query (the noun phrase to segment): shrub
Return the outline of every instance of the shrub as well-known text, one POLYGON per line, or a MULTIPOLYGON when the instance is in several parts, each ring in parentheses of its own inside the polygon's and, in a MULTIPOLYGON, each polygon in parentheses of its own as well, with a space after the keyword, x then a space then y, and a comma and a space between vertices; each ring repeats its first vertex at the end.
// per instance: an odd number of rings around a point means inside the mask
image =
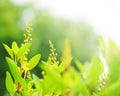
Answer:
POLYGON ((64 45, 62 56, 59 62, 57 59, 57 54, 53 44, 50 40, 49 42, 50 46, 50 53, 47 61, 43 61, 39 62, 41 56, 42 55, 38 54, 34 56, 30 59, 27 58, 27 56, 30 51, 31 42, 32 38, 31 36, 32 24, 30 23, 26 31, 24 42, 22 43, 20 47, 19 47, 15 41, 12 44, 11 48, 5 44, 3 44, 10 57, 6 57, 6 60, 10 69, 10 72, 6 71, 6 88, 10 95, 11 96, 120 96, 120 82, 119 84, 120 79, 119 54, 118 52, 120 51, 119 47, 116 45, 111 41, 110 42, 110 46, 106 46, 102 40, 103 39, 99 39, 100 43, 102 47, 101 47, 103 51, 102 53, 108 64, 109 73, 107 74, 103 71, 105 71, 104 65, 102 61, 99 57, 100 56, 95 56, 90 62, 83 64, 77 59, 72 59, 75 63, 76 68, 73 66, 71 64, 72 57, 70 47, 70 43, 68 39, 65 40, 64 45), (31 70, 38 64, 38 66, 42 71, 41 73, 42 77, 38 77, 37 75, 33 74, 31 74, 31 70), (112 51, 115 50, 117 51, 112 51))

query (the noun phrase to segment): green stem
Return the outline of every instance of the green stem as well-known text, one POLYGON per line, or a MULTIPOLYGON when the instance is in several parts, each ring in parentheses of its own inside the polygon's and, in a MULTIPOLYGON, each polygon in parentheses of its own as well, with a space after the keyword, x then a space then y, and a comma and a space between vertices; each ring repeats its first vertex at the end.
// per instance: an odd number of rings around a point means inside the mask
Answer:
POLYGON ((24 79, 25 79, 27 75, 27 71, 25 71, 24 79))

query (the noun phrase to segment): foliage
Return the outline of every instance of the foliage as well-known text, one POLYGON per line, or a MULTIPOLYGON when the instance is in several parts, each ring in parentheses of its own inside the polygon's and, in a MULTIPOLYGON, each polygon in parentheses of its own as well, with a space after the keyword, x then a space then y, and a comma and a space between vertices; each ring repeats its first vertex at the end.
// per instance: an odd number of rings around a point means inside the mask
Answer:
MULTIPOLYGON (((22 35, 23 35, 24 30, 19 26, 19 22, 23 23, 21 21, 21 16, 24 8, 25 10, 27 7, 26 5, 22 6, 13 4, 12 1, 13 0, 0 0, 0 44, 4 43, 3 42, 8 44, 10 47, 10 45, 12 41, 16 41, 18 45, 20 44, 23 39, 22 35)), ((6 71, 9 71, 9 69, 6 63, 4 58, 2 57, 5 57, 7 55, 3 47, 4 46, 0 46, 0 52, 1 52, 0 56, 0 60, 2 63, 0 65, 0 96, 3 96, 6 91, 5 92, 5 87, 4 82, 5 84, 4 78, 5 80, 5 75, 6 71)))
POLYGON ((119 53, 120 49, 114 42, 110 40, 108 47, 101 38, 99 38, 99 42, 100 42, 103 55, 103 56, 108 64, 109 73, 107 74, 105 71, 104 63, 100 58, 99 56, 95 56, 90 62, 83 64, 77 59, 72 59, 75 63, 76 68, 73 66, 71 64, 72 57, 70 47, 70 43, 68 39, 65 40, 64 45, 62 56, 60 61, 57 60, 57 54, 53 44, 50 40, 49 42, 50 46, 50 53, 47 61, 43 61, 39 64, 39 68, 43 71, 41 73, 42 77, 38 77, 37 75, 33 74, 31 74, 31 70, 37 66, 41 56, 42 55, 38 54, 34 56, 30 59, 28 61, 27 54, 29 53, 32 39, 30 31, 31 31, 32 24, 30 23, 28 27, 27 31, 25 35, 24 43, 22 43, 20 47, 19 47, 15 41, 12 44, 11 48, 5 44, 3 44, 3 45, 10 56, 11 57, 6 57, 6 60, 10 69, 10 72, 6 71, 6 88, 10 95, 11 96, 119 96, 120 94, 120 76, 119 57, 119 53), (117 50, 117 52, 115 51, 113 52, 112 50, 117 50))
MULTIPOLYGON (((76 22, 70 21, 66 19, 60 18, 56 18, 51 14, 45 10, 37 9, 33 5, 35 4, 30 0, 27 1, 32 3, 31 4, 29 3, 20 4, 13 2, 17 0, 0 0, 0 44, 4 42, 6 44, 9 46, 10 46, 12 41, 16 41, 18 46, 20 46, 23 39, 23 36, 22 36, 27 25, 27 22, 32 19, 35 26, 33 26, 33 28, 34 32, 31 33, 33 38, 32 45, 30 49, 31 51, 28 55, 28 57, 31 57, 39 52, 42 56, 41 59, 43 60, 47 60, 47 56, 49 55, 49 50, 48 41, 49 39, 54 42, 58 54, 57 59, 60 60, 60 57, 62 53, 61 51, 63 47, 63 43, 65 38, 68 37, 71 42, 72 57, 76 57, 83 62, 90 59, 96 51, 97 41, 96 35, 90 25, 86 23, 78 21, 76 22)), ((1 84, 0 91, 0 96, 4 96, 2 95, 6 92, 5 89, 4 82, 5 84, 4 78, 5 80, 5 75, 6 71, 9 71, 9 67, 8 67, 4 58, 7 54, 4 49, 3 46, 0 46, 0 53, 1 51, 0 57, 0 61, 2 62, 0 65, 0 86, 1 84)), ((35 74, 39 75, 39 68, 37 67, 32 70, 35 74)), ((21 2, 23 1, 25 0, 21 0, 21 2)))
POLYGON ((84 62, 91 59, 95 53, 97 48, 96 48, 98 44, 97 40, 97 36, 91 26, 85 22, 78 22, 80 21, 75 22, 60 18, 57 18, 57 19, 47 14, 44 14, 44 12, 42 17, 41 14, 36 15, 34 22, 35 22, 35 26, 33 26, 34 30, 33 43, 32 49, 34 49, 37 54, 38 50, 41 54, 45 54, 42 57, 43 60, 46 60, 48 55, 49 55, 49 50, 45 50, 45 48, 49 48, 48 45, 49 38, 51 41, 55 41, 54 43, 56 46, 58 53, 58 59, 59 59, 62 52, 61 51, 64 46, 63 45, 64 40, 67 38, 71 41, 71 48, 72 54, 75 58, 76 57, 83 62, 84 62), (50 35, 45 35, 48 34, 50 35))

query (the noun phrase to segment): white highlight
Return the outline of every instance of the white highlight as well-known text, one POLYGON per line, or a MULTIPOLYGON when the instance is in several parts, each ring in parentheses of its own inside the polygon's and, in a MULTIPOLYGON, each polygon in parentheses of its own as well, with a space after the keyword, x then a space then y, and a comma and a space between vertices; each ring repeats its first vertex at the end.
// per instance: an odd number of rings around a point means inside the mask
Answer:
POLYGON ((99 57, 102 63, 104 70, 103 75, 105 73, 107 76, 108 72, 108 68, 107 63, 105 59, 101 53, 100 52, 99 57))
MULTIPOLYGON (((120 23, 120 10, 119 12, 120 6, 120 0, 29 0, 30 1, 33 2, 36 8, 41 8, 50 10, 53 14, 53 16, 58 17, 63 17, 72 20, 79 20, 83 19, 89 23, 91 25, 92 25, 96 32, 101 35, 106 39, 110 37, 114 39, 119 45, 120 43, 120 27, 119 29, 120 23)), ((12 1, 24 4, 24 2, 28 2, 28 1, 28 0, 14 0, 12 1)))
POLYGON ((64 17, 71 20, 79 20, 83 19, 89 23, 91 25, 92 25, 96 32, 101 35, 106 39, 110 37, 114 39, 119 45, 120 43, 120 27, 119 29, 120 23, 120 10, 119 12, 120 6, 120 0, 38 0, 40 1, 36 0, 34 1, 36 6, 42 8, 48 8, 53 14, 53 16, 58 17, 64 17))

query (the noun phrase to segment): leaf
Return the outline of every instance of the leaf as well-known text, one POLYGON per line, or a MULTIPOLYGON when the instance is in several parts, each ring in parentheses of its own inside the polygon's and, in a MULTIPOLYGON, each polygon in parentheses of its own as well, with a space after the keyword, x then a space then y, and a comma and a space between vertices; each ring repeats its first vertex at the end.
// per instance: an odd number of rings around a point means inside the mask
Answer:
POLYGON ((118 82, 113 83, 103 90, 101 94, 99 95, 102 96, 120 96, 120 80, 116 81, 118 82))
POLYGON ((20 48, 17 55, 18 57, 19 60, 25 53, 25 51, 26 53, 29 48, 30 48, 31 44, 32 43, 26 43, 21 47, 20 48))
POLYGON ((62 79, 60 75, 60 73, 58 69, 54 69, 56 68, 54 67, 53 66, 48 64, 49 63, 44 63, 40 65, 40 69, 41 67, 46 73, 47 74, 44 79, 42 83, 43 85, 43 92, 46 94, 51 94, 53 91, 55 95, 56 93, 57 95, 57 91, 59 93, 64 92, 65 88, 64 84, 63 83, 62 79))
POLYGON ((12 59, 14 58, 13 52, 11 48, 10 48, 5 44, 3 44, 4 47, 12 59))
POLYGON ((42 92, 40 95, 39 94, 38 92, 34 92, 32 95, 32 96, 42 96, 42 92))
POLYGON ((102 37, 98 37, 98 41, 102 48, 103 47, 105 50, 106 48, 106 46, 104 41, 102 37))
POLYGON ((94 57, 92 60, 92 61, 89 73, 88 72, 88 77, 89 83, 91 87, 95 87, 98 83, 100 74, 103 72, 103 67, 99 59, 99 57, 94 57))
POLYGON ((81 62, 77 59, 75 59, 75 63, 78 68, 81 72, 86 72, 86 70, 81 62))
POLYGON ((77 96, 82 94, 82 96, 90 96, 89 90, 87 88, 86 84, 84 80, 81 80, 79 84, 78 82, 78 84, 71 92, 71 96, 77 96))
POLYGON ((71 52, 70 43, 69 39, 66 39, 64 42, 64 46, 61 59, 61 63, 59 67, 61 72, 65 70, 66 68, 70 66, 72 60, 72 56, 71 52))
POLYGON ((12 49, 15 55, 17 54, 19 49, 16 42, 14 41, 12 44, 12 49))
POLYGON ((13 95, 16 89, 15 90, 15 85, 14 84, 11 76, 9 72, 6 72, 6 79, 5 84, 6 82, 6 87, 8 91, 11 95, 13 95))
POLYGON ((16 82, 16 83, 20 82, 21 78, 18 68, 16 64, 13 60, 8 57, 6 57, 6 60, 10 69, 11 72, 16 82))
POLYGON ((37 91, 41 92, 42 90, 42 84, 40 83, 40 79, 35 75, 33 73, 32 77, 33 75, 33 80, 35 84, 37 91))
POLYGON ((17 66, 15 62, 8 57, 6 57, 6 60, 10 69, 11 72, 16 84, 20 83, 23 87, 25 92, 27 90, 26 86, 27 87, 24 79, 21 78, 23 77, 21 77, 17 66))
POLYGON ((40 59, 41 55, 39 54, 36 55, 29 60, 28 65, 29 70, 33 69, 38 63, 40 59))

